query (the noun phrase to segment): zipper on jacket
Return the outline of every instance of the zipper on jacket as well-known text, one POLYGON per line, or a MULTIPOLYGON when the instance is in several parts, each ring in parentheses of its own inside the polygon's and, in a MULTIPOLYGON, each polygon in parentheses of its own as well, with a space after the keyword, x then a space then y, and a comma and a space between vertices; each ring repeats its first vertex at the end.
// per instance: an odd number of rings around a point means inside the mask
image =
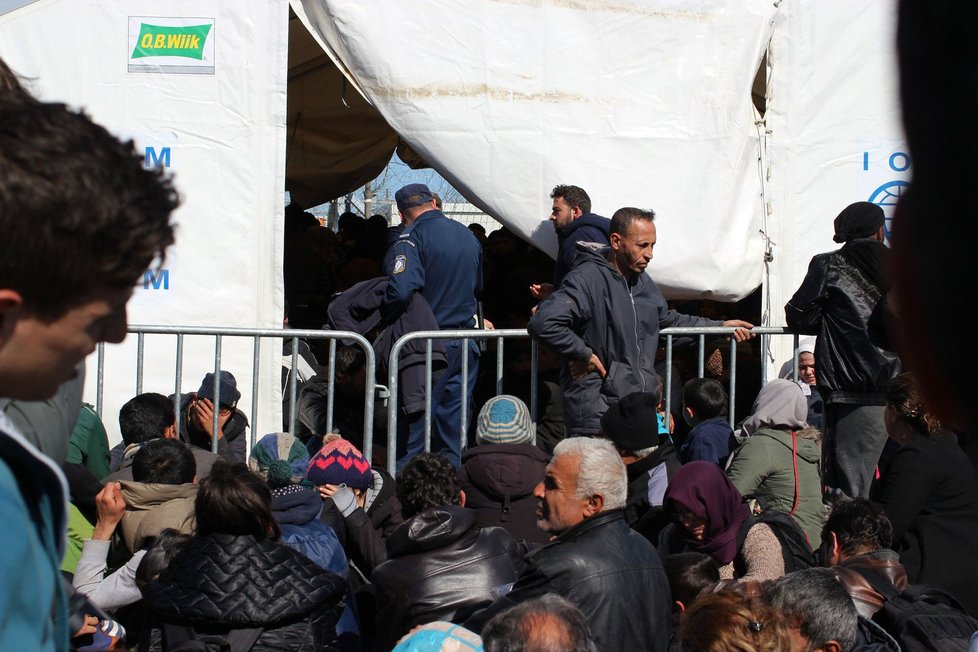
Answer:
MULTIPOLYGON (((632 293, 632 288, 628 286, 628 291, 631 303, 633 314, 633 332, 636 345, 636 353, 640 361, 641 358, 641 349, 639 340, 637 311, 635 306, 634 297, 632 293)), ((643 392, 647 391, 646 382, 639 363, 637 366, 637 370, 642 382, 642 390, 643 392)), ((627 286, 627 281, 625 281, 627 286)))

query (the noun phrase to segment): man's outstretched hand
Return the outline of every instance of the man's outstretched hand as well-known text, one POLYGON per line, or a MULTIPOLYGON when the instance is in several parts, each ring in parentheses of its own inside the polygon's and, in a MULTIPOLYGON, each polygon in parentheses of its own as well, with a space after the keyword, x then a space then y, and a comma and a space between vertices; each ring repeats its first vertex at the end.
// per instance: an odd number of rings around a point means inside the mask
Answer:
POLYGON ((749 329, 752 329, 754 325, 748 322, 741 320, 728 320, 721 323, 725 327, 735 327, 738 329, 732 334, 737 342, 741 342, 746 341, 754 336, 749 329))

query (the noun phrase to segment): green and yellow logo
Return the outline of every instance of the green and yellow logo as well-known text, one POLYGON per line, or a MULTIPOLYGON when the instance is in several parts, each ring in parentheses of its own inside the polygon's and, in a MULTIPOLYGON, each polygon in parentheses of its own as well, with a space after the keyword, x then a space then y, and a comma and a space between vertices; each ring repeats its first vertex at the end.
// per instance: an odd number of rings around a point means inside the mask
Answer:
POLYGON ((159 56, 170 56, 190 58, 202 61, 204 46, 208 35, 213 24, 186 26, 162 26, 142 23, 136 45, 131 55, 130 59, 159 56))

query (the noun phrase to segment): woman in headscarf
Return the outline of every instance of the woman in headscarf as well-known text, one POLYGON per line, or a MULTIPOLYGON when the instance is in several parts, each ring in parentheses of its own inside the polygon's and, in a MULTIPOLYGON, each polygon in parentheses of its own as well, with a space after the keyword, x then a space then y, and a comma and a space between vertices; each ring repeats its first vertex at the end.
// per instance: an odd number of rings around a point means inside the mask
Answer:
POLYGON ((793 517, 805 534, 810 546, 815 549, 820 545, 821 529, 826 516, 822 500, 820 469, 821 448, 819 431, 807 427, 806 419, 808 407, 805 397, 798 385, 790 380, 772 380, 761 389, 755 401, 751 415, 744 423, 740 432, 748 437, 734 453, 728 471, 731 481, 744 496, 753 496, 764 506, 769 507, 793 517))
MULTIPOLYGON (((817 381, 814 351, 816 337, 803 337, 799 339, 798 352, 798 371, 797 382, 805 395, 808 406, 808 415, 806 420, 810 427, 822 430, 822 417, 824 410, 824 402, 817 387, 817 381)), ((783 364, 777 378, 793 380, 794 370, 794 359, 790 359, 783 364)))
POLYGON ((751 514, 740 493, 718 466, 710 462, 694 461, 680 467, 672 477, 664 496, 664 507, 675 522, 664 530, 660 538, 660 555, 688 551, 700 552, 711 556, 720 567, 720 578, 763 581, 777 578, 785 573, 785 564, 781 543, 770 526, 764 523, 749 521, 751 514))
POLYGON ((873 500, 882 507, 893 526, 892 548, 898 553, 911 583, 933 584, 948 591, 959 600, 971 614, 978 613, 978 566, 974 563, 978 553, 978 475, 952 433, 942 429, 939 421, 924 402, 913 374, 903 373, 894 378, 887 392, 884 423, 888 436, 899 445, 882 470, 882 474, 871 493, 873 500))

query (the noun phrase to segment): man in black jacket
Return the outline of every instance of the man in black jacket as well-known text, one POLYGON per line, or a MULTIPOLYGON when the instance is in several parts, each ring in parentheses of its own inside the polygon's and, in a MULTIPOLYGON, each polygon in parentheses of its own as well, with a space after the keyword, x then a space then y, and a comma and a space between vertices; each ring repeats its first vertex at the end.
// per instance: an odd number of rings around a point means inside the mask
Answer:
POLYGON ((396 488, 405 521, 387 539, 388 559, 373 570, 372 579, 376 593, 376 631, 381 650, 391 649, 399 638, 418 625, 440 620, 460 623, 475 611, 489 605, 515 581, 522 551, 509 533, 500 527, 478 528, 474 512, 464 508, 465 497, 460 487, 456 470, 446 458, 436 454, 422 453, 412 459, 398 475, 396 488))
POLYGON ((885 274, 889 252, 884 243, 884 214, 880 207, 867 202, 857 202, 844 209, 835 219, 835 241, 845 244, 837 251, 815 255, 803 283, 785 307, 787 325, 793 332, 818 336, 815 348, 818 390, 825 402, 823 421, 823 468, 825 485, 838 488, 851 497, 868 497, 870 485, 886 439, 882 416, 885 394, 889 382, 900 370, 900 362, 887 337, 888 316, 887 297, 889 286, 885 274))
POLYGON ((653 212, 636 208, 621 208, 612 216, 609 248, 589 248, 582 244, 574 267, 551 297, 540 305, 528 325, 529 332, 558 352, 564 359, 561 375, 565 425, 568 435, 594 435, 600 431, 600 418, 610 405, 629 393, 652 390, 657 384, 654 366, 660 328, 672 326, 719 326, 738 327, 735 337, 739 342, 748 339, 752 324, 738 320, 720 321, 684 315, 668 308, 662 293, 645 270, 651 260, 656 238, 653 212))
POLYGON ((236 379, 230 372, 221 370, 217 376, 210 371, 205 375, 197 392, 181 395, 181 406, 179 428, 180 439, 191 445, 206 450, 213 450, 213 439, 215 431, 217 443, 216 452, 228 462, 245 462, 246 436, 248 420, 244 413, 236 407, 241 395, 236 385, 236 379), (215 410, 218 415, 216 432, 213 423, 215 410))
POLYGON ((670 477, 681 466, 674 447, 669 437, 660 437, 658 432, 657 409, 660 394, 656 391, 644 393, 636 392, 625 397, 602 416, 602 435, 613 442, 626 467, 628 481, 627 498, 624 514, 627 524, 653 543, 657 545, 659 533, 670 523, 670 517, 663 509, 663 499, 670 477))
POLYGON ((556 447, 544 481, 537 487, 536 494, 541 501, 539 526, 554 535, 553 542, 525 556, 526 566, 510 593, 465 623, 467 627, 476 631, 499 611, 547 593, 558 593, 573 602, 584 614, 599 650, 639 650, 666 651, 669 641, 671 596, 666 575, 653 545, 628 527, 623 518, 627 484, 625 468, 611 441, 580 437, 562 440, 556 447))

